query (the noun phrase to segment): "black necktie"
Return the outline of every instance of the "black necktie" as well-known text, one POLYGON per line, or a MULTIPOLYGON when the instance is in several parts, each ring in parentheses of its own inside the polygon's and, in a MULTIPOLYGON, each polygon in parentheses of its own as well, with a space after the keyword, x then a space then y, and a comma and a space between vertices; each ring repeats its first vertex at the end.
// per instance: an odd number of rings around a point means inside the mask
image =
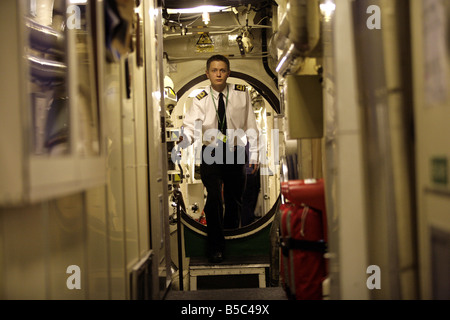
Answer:
POLYGON ((225 134, 226 133, 227 125, 225 113, 225 105, 222 92, 219 95, 219 105, 218 109, 219 119, 219 130, 221 130, 221 132, 225 134), (223 120, 223 124, 222 122, 223 120))

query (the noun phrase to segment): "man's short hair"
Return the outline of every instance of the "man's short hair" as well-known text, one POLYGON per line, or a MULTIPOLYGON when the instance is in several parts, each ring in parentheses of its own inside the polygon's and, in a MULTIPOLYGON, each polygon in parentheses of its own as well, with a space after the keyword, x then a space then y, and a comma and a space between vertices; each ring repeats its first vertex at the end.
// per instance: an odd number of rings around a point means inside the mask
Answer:
POLYGON ((228 58, 222 55, 213 55, 208 59, 206 65, 208 71, 211 63, 211 62, 216 61, 221 61, 225 62, 228 68, 229 71, 230 69, 230 63, 228 58))

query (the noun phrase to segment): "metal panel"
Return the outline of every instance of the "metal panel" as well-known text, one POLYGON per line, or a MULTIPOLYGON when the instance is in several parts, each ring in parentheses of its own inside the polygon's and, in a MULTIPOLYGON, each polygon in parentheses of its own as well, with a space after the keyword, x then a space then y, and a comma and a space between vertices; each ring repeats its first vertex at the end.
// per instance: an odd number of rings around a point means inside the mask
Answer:
POLYGON ((124 79, 133 78, 133 69, 130 65, 134 60, 130 57, 121 61, 121 71, 122 91, 121 107, 122 111, 122 145, 124 196, 125 233, 126 243, 127 265, 139 257, 138 238, 137 194, 136 173, 136 156, 135 129, 134 99, 134 95, 129 99, 125 93, 126 87, 124 79))
POLYGON ((368 256, 365 223, 365 204, 364 181, 362 175, 363 160, 362 156, 360 114, 356 98, 357 94, 355 72, 354 49, 351 18, 351 0, 338 2, 335 13, 331 13, 329 18, 324 25, 325 52, 324 79, 326 135, 325 140, 325 168, 326 194, 330 251, 330 299, 368 299, 369 293, 365 285, 368 256))
MULTIPOLYGON (((20 299, 48 299, 48 278, 49 274, 46 260, 48 243, 45 226, 47 219, 47 214, 43 209, 43 205, 34 205, 32 206, 8 209, 0 208, 0 233, 2 248, 0 252, 0 275, 1 279, 0 284, 0 294, 3 299, 13 300, 20 299)), ((60 285, 65 286, 65 281, 60 285)))
POLYGON ((149 251, 139 262, 134 265, 131 271, 130 276, 130 298, 133 300, 151 300, 155 294, 152 291, 154 286, 153 285, 153 281, 156 279, 153 274, 153 270, 154 258, 153 251, 149 251))
POLYGON ((162 39, 161 14, 161 9, 156 7, 154 1, 147 0, 143 2, 145 15, 144 22, 146 73, 148 144, 149 178, 149 194, 151 221, 150 229, 151 237, 151 248, 154 252, 156 262, 153 267, 157 270, 153 275, 160 275, 161 287, 159 281, 154 281, 154 299, 159 299, 163 297, 170 283, 170 243, 168 209, 167 178, 167 157, 164 128, 165 124, 164 90, 162 60, 162 43, 156 39, 162 39))
POLYGON ((434 228, 431 231, 431 254, 432 272, 433 294, 433 299, 444 300, 450 300, 450 272, 449 274, 450 266, 450 233, 434 228))
POLYGON ((441 261, 445 266, 445 257, 438 257, 434 251, 433 261, 431 257, 432 243, 432 228, 438 228, 447 232, 450 230, 450 221, 449 217, 450 207, 450 185, 445 182, 445 173, 440 172, 444 166, 443 161, 435 159, 449 159, 450 155, 447 138, 450 134, 450 128, 447 123, 450 116, 450 42, 449 37, 450 5, 449 1, 410 1, 411 11, 411 35, 414 75, 414 108, 417 186, 416 190, 418 218, 417 218, 421 295, 421 299, 432 299, 439 289, 433 281, 434 270, 441 261))
POLYGON ((120 92, 120 78, 119 65, 115 64, 105 64, 104 83, 105 91, 105 104, 106 108, 105 119, 108 124, 107 132, 108 150, 108 155, 106 164, 108 180, 107 187, 108 227, 107 231, 109 240, 110 259, 109 264, 110 271, 111 295, 111 299, 125 299, 125 275, 123 268, 125 265, 125 249, 123 244, 124 240, 124 211, 123 181, 122 168, 123 168, 121 135, 122 125, 121 121, 120 92))
POLYGON ((286 77, 287 116, 288 126, 288 138, 293 139, 320 138, 323 136, 323 94, 319 76, 311 75, 290 75, 286 77))
POLYGON ((20 111, 21 99, 21 90, 20 79, 22 75, 22 71, 20 64, 22 55, 20 51, 18 43, 21 39, 20 33, 17 27, 19 23, 20 16, 17 1, 2 1, 0 4, 0 28, 1 36, 8 45, 8 52, 10 53, 8 59, 3 56, 0 60, 0 65, 2 72, 5 76, 0 77, 0 94, 2 101, 2 105, 0 108, 0 126, 1 130, 0 139, 1 152, 3 156, 0 159, 0 182, 0 203, 5 204, 14 203, 23 200, 23 196, 26 170, 23 157, 24 147, 22 143, 24 134, 22 130, 22 120, 20 111))
POLYGON ((102 186, 87 191, 85 195, 86 227, 86 232, 85 255, 88 257, 86 263, 87 270, 83 270, 86 274, 87 298, 91 300, 108 299, 110 295, 109 275, 108 246, 107 228, 108 228, 106 192, 106 188, 102 186))

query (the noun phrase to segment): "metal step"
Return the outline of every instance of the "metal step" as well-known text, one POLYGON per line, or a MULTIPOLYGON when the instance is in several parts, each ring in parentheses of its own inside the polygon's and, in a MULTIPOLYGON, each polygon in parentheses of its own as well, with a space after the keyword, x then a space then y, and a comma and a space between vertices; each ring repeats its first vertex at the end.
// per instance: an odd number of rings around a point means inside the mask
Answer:
POLYGON ((191 291, 202 289, 225 289, 249 287, 266 288, 268 271, 270 266, 268 257, 262 256, 247 256, 245 257, 234 257, 226 258, 222 263, 211 263, 206 258, 200 257, 191 258, 189 266, 190 288, 191 291))

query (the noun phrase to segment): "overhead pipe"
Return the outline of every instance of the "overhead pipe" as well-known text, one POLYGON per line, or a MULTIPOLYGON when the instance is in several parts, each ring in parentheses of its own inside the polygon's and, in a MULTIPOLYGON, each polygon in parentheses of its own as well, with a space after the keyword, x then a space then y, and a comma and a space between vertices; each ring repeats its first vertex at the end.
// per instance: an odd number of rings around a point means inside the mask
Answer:
MULTIPOLYGON (((278 80, 277 75, 275 75, 269 65, 268 58, 267 54, 262 57, 262 62, 265 70, 266 72, 271 78, 274 82, 275 85, 278 89, 278 80)), ((262 52, 263 54, 268 52, 267 30, 267 29, 263 28, 261 29, 262 45, 262 52)), ((267 23, 267 19, 262 19, 265 21, 263 22, 265 26, 269 27, 267 23)), ((267 17, 267 13, 266 11, 266 15, 267 17)))
POLYGON ((287 11, 287 18, 289 22, 289 39, 294 45, 296 49, 302 53, 308 51, 309 47, 308 41, 307 18, 307 0, 289 0, 289 7, 287 11))
POLYGON ((290 0, 287 5, 286 12, 280 23, 278 32, 274 39, 277 48, 284 51, 276 70, 279 74, 283 76, 287 73, 293 71, 296 61, 310 55, 318 46, 320 42, 320 33, 319 4, 318 0, 290 0))

